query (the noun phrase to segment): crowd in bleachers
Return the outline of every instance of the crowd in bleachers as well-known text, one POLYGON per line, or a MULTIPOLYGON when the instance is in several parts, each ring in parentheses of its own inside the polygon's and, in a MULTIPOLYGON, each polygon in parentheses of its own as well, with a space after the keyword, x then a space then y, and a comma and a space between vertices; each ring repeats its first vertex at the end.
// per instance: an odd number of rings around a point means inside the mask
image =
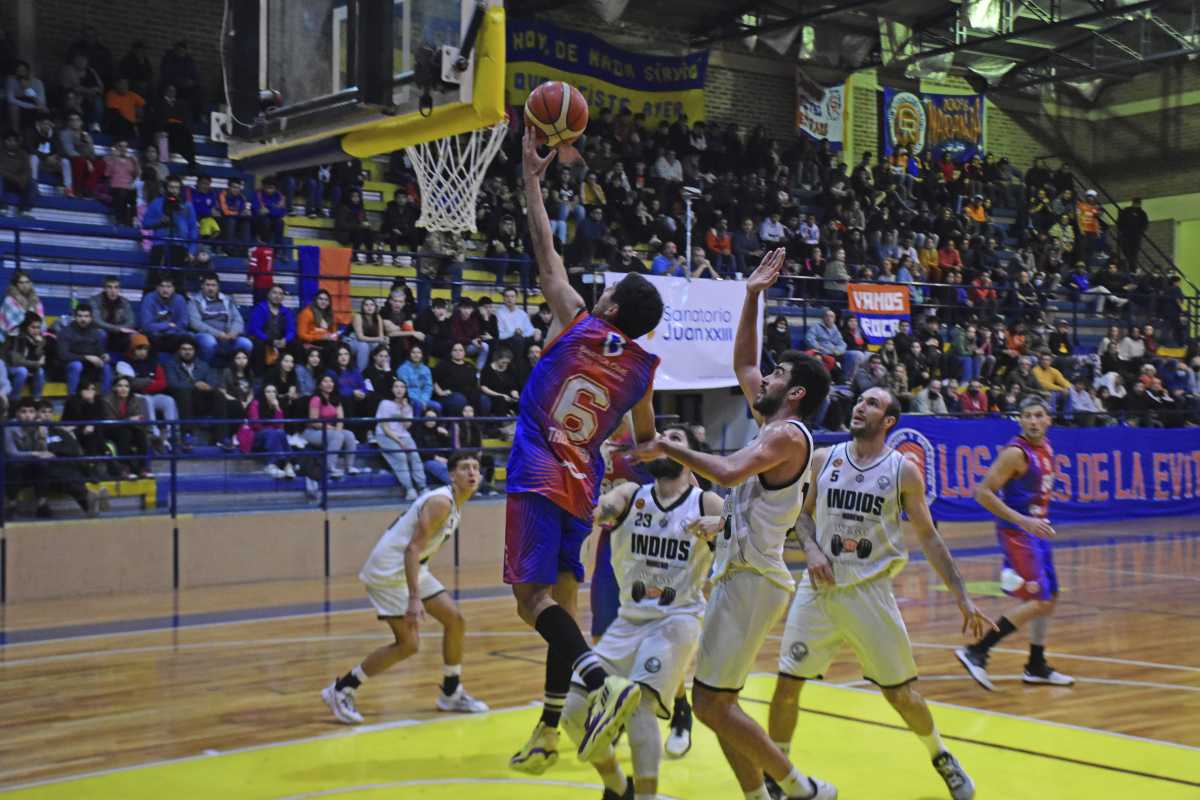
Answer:
MULTIPOLYGON (((7 455, 23 459, 23 482, 37 486, 38 513, 47 512, 44 488, 58 483, 87 506, 96 500, 76 491, 79 479, 147 475, 150 454, 207 440, 227 450, 264 453, 265 471, 274 478, 315 480, 322 465, 304 451, 328 447, 328 476, 358 473, 364 444, 372 442, 406 494, 446 478, 442 450, 510 433, 516 399, 540 353, 550 318, 544 305, 531 319, 510 288, 499 306, 463 297, 460 283, 469 253, 485 259, 500 285, 514 272, 522 289, 535 289, 520 172, 520 130, 515 125, 482 186, 473 239, 417 229, 420 202, 415 176, 403 153, 393 154, 386 177, 398 187, 378 222, 363 205, 365 169, 353 160, 262 178, 255 187, 232 174, 218 190, 198 158, 192 134, 205 132, 204 82, 182 41, 163 52, 157 73, 141 43, 116 64, 93 30, 84 29, 49 88, 23 61, 8 65, 4 110, 11 126, 0 154, 0 199, 24 214, 38 202, 38 183, 107 204, 114 224, 148 231, 151 267, 140 302, 129 301, 117 277, 51 325, 30 275, 14 271, 3 304, 0 399, 10 417, 47 422, 6 438, 7 455), (335 235, 365 262, 419 251, 414 282, 398 277, 386 297, 363 299, 348 324, 337 324, 328 292, 319 291, 298 310, 272 276, 273 259, 286 257, 284 220, 301 209, 310 217, 333 217, 335 235), (253 305, 240 308, 211 265, 222 254, 246 258, 253 305), (55 411, 42 392, 53 377, 67 382, 62 421, 110 420, 102 426, 47 425, 55 411), (97 457, 96 462, 38 463, 49 441, 69 441, 56 453, 97 457), (159 425, 181 419, 214 419, 200 429, 159 425), (436 282, 453 286, 451 301, 431 299, 436 282), (476 415, 503 418, 480 426, 470 420, 476 415)), ((855 397, 870 386, 887 385, 910 413, 1009 413, 1025 391, 1053 396, 1060 423, 1178 426, 1200 421, 1200 353, 1187 332, 1181 281, 1140 258, 1148 222, 1136 201, 1111 220, 1064 163, 1052 172, 1039 162, 1021 175, 1005 157, 898 152, 849 164, 825 142, 772 140, 761 126, 750 132, 683 119, 650 127, 639 114, 596 113, 579 145, 585 161, 550 171, 546 209, 573 280, 586 297, 594 288, 584 276, 595 269, 722 279, 749 272, 768 248, 785 247, 788 257, 764 334, 764 360, 797 345, 825 360, 837 384, 815 423, 839 431, 855 397), (876 350, 846 308, 847 284, 855 280, 907 285, 915 320, 876 350), (684 185, 700 189, 692 204, 693 250, 687 254, 684 185), (1089 342, 1076 323, 1081 319, 1119 324, 1089 342)))

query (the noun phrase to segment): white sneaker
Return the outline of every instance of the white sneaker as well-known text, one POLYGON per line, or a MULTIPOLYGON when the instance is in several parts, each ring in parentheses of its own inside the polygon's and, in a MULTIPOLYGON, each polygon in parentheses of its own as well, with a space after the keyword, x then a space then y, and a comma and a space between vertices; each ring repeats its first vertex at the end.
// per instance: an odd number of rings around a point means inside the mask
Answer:
POLYGON ((809 775, 808 780, 810 784, 812 793, 802 797, 796 796, 780 795, 787 800, 835 800, 838 796, 838 791, 834 785, 809 775))
POLYGON ((287 437, 287 441, 294 449, 303 450, 307 448, 308 444, 306 439, 298 434, 292 434, 287 437))
POLYGON ((279 479, 283 478, 285 474, 283 470, 274 464, 268 464, 264 471, 270 477, 274 479, 279 479))
POLYGON ((340 469, 329 469, 328 474, 329 478, 333 480, 339 480, 345 477, 345 472, 340 469))
POLYGON ((305 493, 307 498, 311 500, 319 498, 320 486, 315 480, 305 477, 305 493))
POLYGON ((559 734, 558 730, 547 727, 544 722, 539 721, 530 738, 517 753, 510 757, 509 765, 511 769, 528 775, 540 775, 555 764, 559 758, 557 749, 559 734))
POLYGON ((408 502, 414 501, 418 496, 416 491, 412 489, 408 489, 405 493, 404 500, 408 502))
POLYGON ((609 675, 601 688, 591 693, 583 734, 577 752, 580 761, 591 762, 593 758, 613 741, 632 715, 640 703, 641 689, 639 685, 621 676, 609 675))
POLYGON ((1074 678, 1059 672, 1045 663, 1040 667, 1031 669, 1029 665, 1025 666, 1022 678, 1023 682, 1027 684, 1038 685, 1073 686, 1075 682, 1074 678))
POLYGON ((987 670, 987 656, 968 647, 955 649, 955 655, 974 680, 982 687, 990 691, 996 691, 995 685, 991 680, 987 670))
POLYGON ((691 748, 692 744, 691 733, 689 729, 682 727, 677 728, 672 727, 664 745, 664 750, 667 757, 671 759, 679 759, 685 756, 691 748))
POLYGON ((296 476, 295 467, 290 463, 286 463, 283 469, 283 476, 288 479, 294 479, 296 476))
POLYGON ((336 681, 323 689, 320 696, 338 721, 347 724, 361 724, 364 720, 361 714, 356 710, 354 692, 336 690, 336 681))
POLYGON ((347 472, 351 475, 357 475, 369 472, 369 470, 355 466, 347 467, 347 472))
POLYGON ((972 800, 975 795, 975 787, 972 780, 951 753, 944 751, 931 761, 934 767, 943 778, 954 800, 972 800))
POLYGON ((445 712, 474 713, 482 713, 490 710, 487 704, 474 698, 465 691, 461 683, 454 693, 448 696, 439 691, 436 703, 437 710, 445 712))

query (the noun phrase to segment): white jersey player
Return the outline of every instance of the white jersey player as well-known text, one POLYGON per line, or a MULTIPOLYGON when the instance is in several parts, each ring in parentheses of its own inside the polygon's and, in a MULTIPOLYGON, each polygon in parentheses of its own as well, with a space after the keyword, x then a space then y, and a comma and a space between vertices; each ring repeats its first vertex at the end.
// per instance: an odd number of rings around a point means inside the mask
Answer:
POLYGON ((726 505, 725 527, 717 536, 716 575, 702 630, 693 694, 695 715, 715 733, 747 799, 765 800, 764 771, 780 783, 788 797, 825 800, 837 797, 833 785, 801 774, 738 703, 738 696, 770 629, 785 613, 793 582, 783 562, 783 543, 801 510, 802 492, 812 453, 812 439, 801 420, 817 410, 829 392, 830 377, 818 360, 792 350, 780 355, 775 369, 766 377, 759 371, 759 296, 777 280, 785 255, 781 248, 768 254, 746 283, 747 296, 742 309, 734 346, 734 368, 743 392, 762 427, 752 444, 728 456, 699 453, 662 437, 630 452, 645 461, 667 456, 720 485, 736 487, 726 505))
MULTIPOLYGON (((604 800, 620 800, 625 797, 655 798, 662 747, 657 718, 671 719, 670 707, 698 645, 705 602, 703 588, 712 564, 711 532, 720 526, 722 498, 693 486, 692 473, 679 464, 664 458, 648 465, 654 484, 624 483, 601 497, 595 515, 597 522, 611 524, 611 561, 620 590, 620 612, 593 650, 609 673, 622 676, 642 685, 641 703, 627 724, 634 769, 632 786, 619 768, 611 744, 591 760, 605 784, 604 800)), ((582 736, 587 704, 586 693, 577 675, 565 705, 563 720, 566 731, 577 743, 582 736)), ((665 428, 662 436, 681 445, 699 446, 688 427, 676 424, 665 428)))
POLYGON ((884 442, 900 415, 899 403, 886 389, 872 388, 862 394, 851 415, 851 440, 817 453, 812 468, 813 482, 796 525, 810 565, 792 600, 781 645, 778 680, 770 712, 770 733, 777 746, 787 753, 796 724, 799 693, 805 680, 821 678, 844 643, 853 647, 866 679, 875 684, 928 749, 934 764, 956 800, 968 800, 974 796, 974 783, 943 745, 925 700, 913 689, 917 671, 908 634, 893 593, 892 577, 902 570, 907 560, 900 515, 906 513, 930 563, 948 587, 961 609, 965 629, 977 635, 992 624, 974 605, 953 560, 932 522, 919 467, 884 442))
POLYGON ((486 704, 471 697, 460 682, 465 623, 460 610, 428 567, 428 562, 458 529, 461 510, 480 484, 478 455, 458 450, 447 461, 451 484, 423 493, 383 534, 358 575, 380 619, 391 628, 396 641, 375 650, 361 663, 322 691, 322 698, 340 723, 353 724, 364 722, 356 707, 356 692, 362 683, 417 652, 419 644, 419 623, 426 610, 444 627, 443 646, 444 671, 442 689, 435 704, 439 711, 480 712, 488 710, 486 704))

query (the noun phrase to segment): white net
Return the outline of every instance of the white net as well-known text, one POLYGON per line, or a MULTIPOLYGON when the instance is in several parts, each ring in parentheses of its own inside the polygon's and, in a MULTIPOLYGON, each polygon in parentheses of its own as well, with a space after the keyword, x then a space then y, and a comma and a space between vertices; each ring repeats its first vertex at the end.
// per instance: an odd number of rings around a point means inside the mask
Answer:
POLYGON ((494 126, 405 148, 417 177, 421 196, 421 214, 416 225, 431 231, 476 232, 476 203, 483 179, 491 162, 501 147, 508 128, 506 120, 494 126))

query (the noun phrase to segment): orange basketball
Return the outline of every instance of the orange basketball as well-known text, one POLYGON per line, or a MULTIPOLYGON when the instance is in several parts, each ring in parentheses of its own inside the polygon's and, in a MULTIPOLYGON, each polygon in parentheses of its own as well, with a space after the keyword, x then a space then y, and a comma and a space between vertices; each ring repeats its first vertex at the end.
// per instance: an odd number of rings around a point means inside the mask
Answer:
POLYGON ((534 128, 540 140, 552 147, 570 143, 584 133, 588 120, 588 104, 579 90, 566 82, 553 81, 540 84, 528 97, 524 109, 526 124, 534 128))

